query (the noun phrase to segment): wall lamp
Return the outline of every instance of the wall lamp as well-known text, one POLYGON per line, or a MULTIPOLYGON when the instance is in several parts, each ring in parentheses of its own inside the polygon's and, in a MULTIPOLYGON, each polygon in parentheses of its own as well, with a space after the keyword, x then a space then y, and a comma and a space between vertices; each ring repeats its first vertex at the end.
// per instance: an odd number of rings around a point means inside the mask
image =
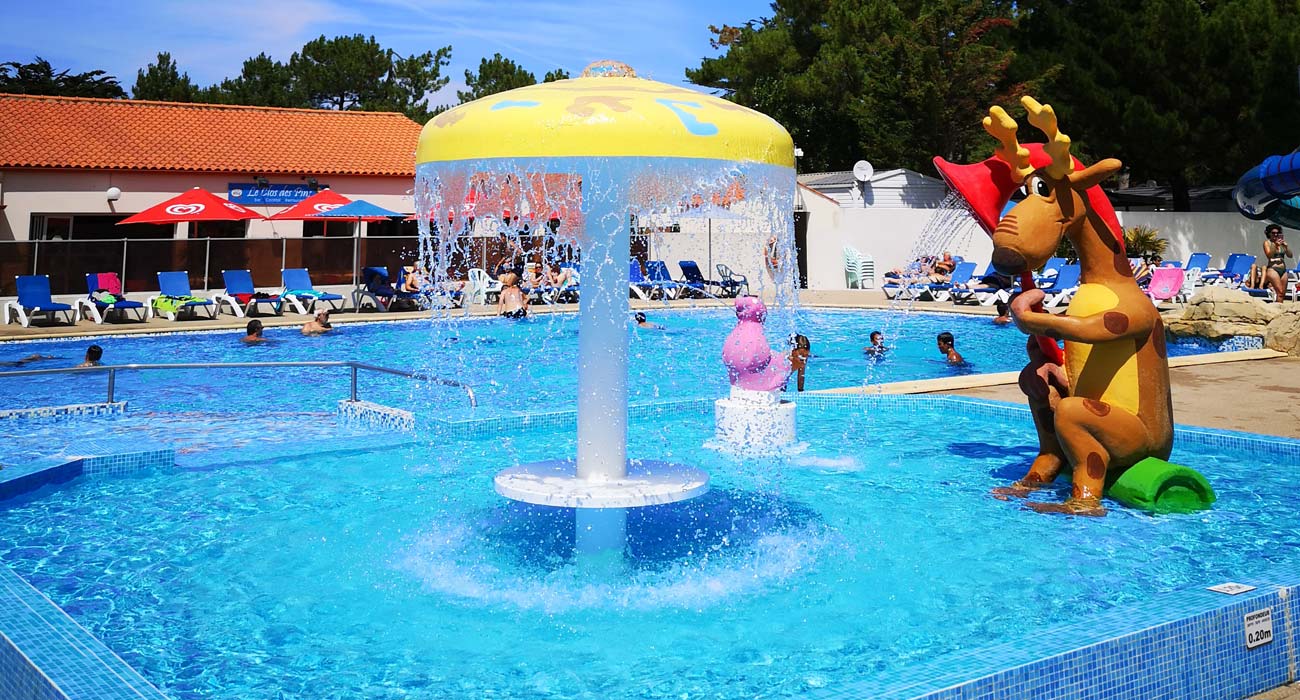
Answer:
POLYGON ((122 194, 122 190, 116 186, 111 186, 105 191, 106 199, 111 202, 118 201, 122 194))

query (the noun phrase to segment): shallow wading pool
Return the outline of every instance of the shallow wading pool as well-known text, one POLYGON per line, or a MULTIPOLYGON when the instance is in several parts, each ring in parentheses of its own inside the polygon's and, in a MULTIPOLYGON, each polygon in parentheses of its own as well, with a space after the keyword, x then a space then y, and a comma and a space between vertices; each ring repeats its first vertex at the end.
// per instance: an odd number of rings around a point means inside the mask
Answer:
POLYGON ((1248 577, 1295 560, 1300 517, 1290 505, 1287 472, 1261 469, 1253 453, 1183 440, 1173 458, 1203 470, 1220 494, 1209 513, 1154 518, 1118 508, 1101 520, 1040 516, 988 496, 989 489, 1018 476, 1036 449, 1032 427, 1020 413, 1000 419, 970 403, 917 400, 870 411, 871 401, 807 398, 799 408, 802 449, 778 458, 737 458, 706 447, 713 429, 708 401, 689 402, 631 425, 630 455, 698 465, 714 476, 710 494, 685 503, 630 511, 625 561, 615 569, 582 566, 572 555, 572 511, 511 504, 492 492, 492 475, 503 466, 573 453, 573 431, 542 428, 349 449, 347 439, 317 439, 293 456, 260 459, 254 450, 220 449, 180 454, 177 467, 126 477, 79 480, 0 503, 0 560, 27 579, 172 698, 545 697, 789 697, 907 674, 917 664, 960 650, 1031 639, 1050 628, 1145 601, 1163 592, 1248 577))

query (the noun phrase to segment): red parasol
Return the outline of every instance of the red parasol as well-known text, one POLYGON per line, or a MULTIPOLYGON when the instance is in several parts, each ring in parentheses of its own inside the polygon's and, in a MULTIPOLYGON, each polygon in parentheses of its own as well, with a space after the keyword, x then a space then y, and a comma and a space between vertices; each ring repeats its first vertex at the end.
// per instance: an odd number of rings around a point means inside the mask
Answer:
POLYGON ((140 223, 166 224, 202 221, 233 221, 266 218, 252 210, 220 198, 201 188, 196 187, 188 191, 120 221, 117 225, 140 223))
POLYGON ((316 215, 325 212, 330 211, 344 205, 350 204, 353 200, 336 193, 329 189, 323 189, 315 194, 280 212, 269 217, 272 220, 291 220, 312 221, 317 220, 316 215))

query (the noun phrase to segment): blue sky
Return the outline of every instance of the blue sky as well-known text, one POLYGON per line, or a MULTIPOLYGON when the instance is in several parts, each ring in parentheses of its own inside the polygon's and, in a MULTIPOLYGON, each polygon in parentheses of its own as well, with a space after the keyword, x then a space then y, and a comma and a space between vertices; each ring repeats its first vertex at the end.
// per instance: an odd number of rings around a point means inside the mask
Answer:
POLYGON ((120 3, 60 0, 9 3, 4 12, 5 29, 0 36, 0 61, 30 61, 38 54, 60 69, 84 70, 103 69, 116 76, 129 93, 138 69, 153 60, 159 50, 169 51, 193 80, 203 86, 237 74, 244 59, 264 51, 282 61, 315 36, 363 33, 402 53, 421 52, 450 44, 453 50, 445 101, 454 102, 454 88, 463 86, 463 71, 498 51, 540 76, 556 66, 576 75, 589 62, 607 57, 631 64, 641 75, 674 84, 684 81, 683 69, 698 66, 701 57, 716 55, 709 44, 709 24, 737 24, 770 14, 770 0, 365 0, 357 2, 342 0, 137 0, 120 3))

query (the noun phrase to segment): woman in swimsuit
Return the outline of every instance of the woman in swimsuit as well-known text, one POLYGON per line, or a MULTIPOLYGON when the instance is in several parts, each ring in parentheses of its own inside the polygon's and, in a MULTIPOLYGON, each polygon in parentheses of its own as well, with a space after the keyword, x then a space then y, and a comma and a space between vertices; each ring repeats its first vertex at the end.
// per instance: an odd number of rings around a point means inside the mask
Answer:
POLYGON ((1284 239, 1281 226, 1274 224, 1269 224, 1265 229, 1266 239, 1263 245, 1264 254, 1267 260, 1267 268, 1264 274, 1264 285, 1272 288, 1275 294, 1276 301, 1283 301, 1286 297, 1288 274, 1286 259, 1294 256, 1284 239))
POLYGON ((503 286, 498 299, 498 314, 507 318, 516 319, 521 319, 526 317, 528 309, 528 300, 518 285, 519 277, 515 274, 509 271, 499 278, 503 286))

